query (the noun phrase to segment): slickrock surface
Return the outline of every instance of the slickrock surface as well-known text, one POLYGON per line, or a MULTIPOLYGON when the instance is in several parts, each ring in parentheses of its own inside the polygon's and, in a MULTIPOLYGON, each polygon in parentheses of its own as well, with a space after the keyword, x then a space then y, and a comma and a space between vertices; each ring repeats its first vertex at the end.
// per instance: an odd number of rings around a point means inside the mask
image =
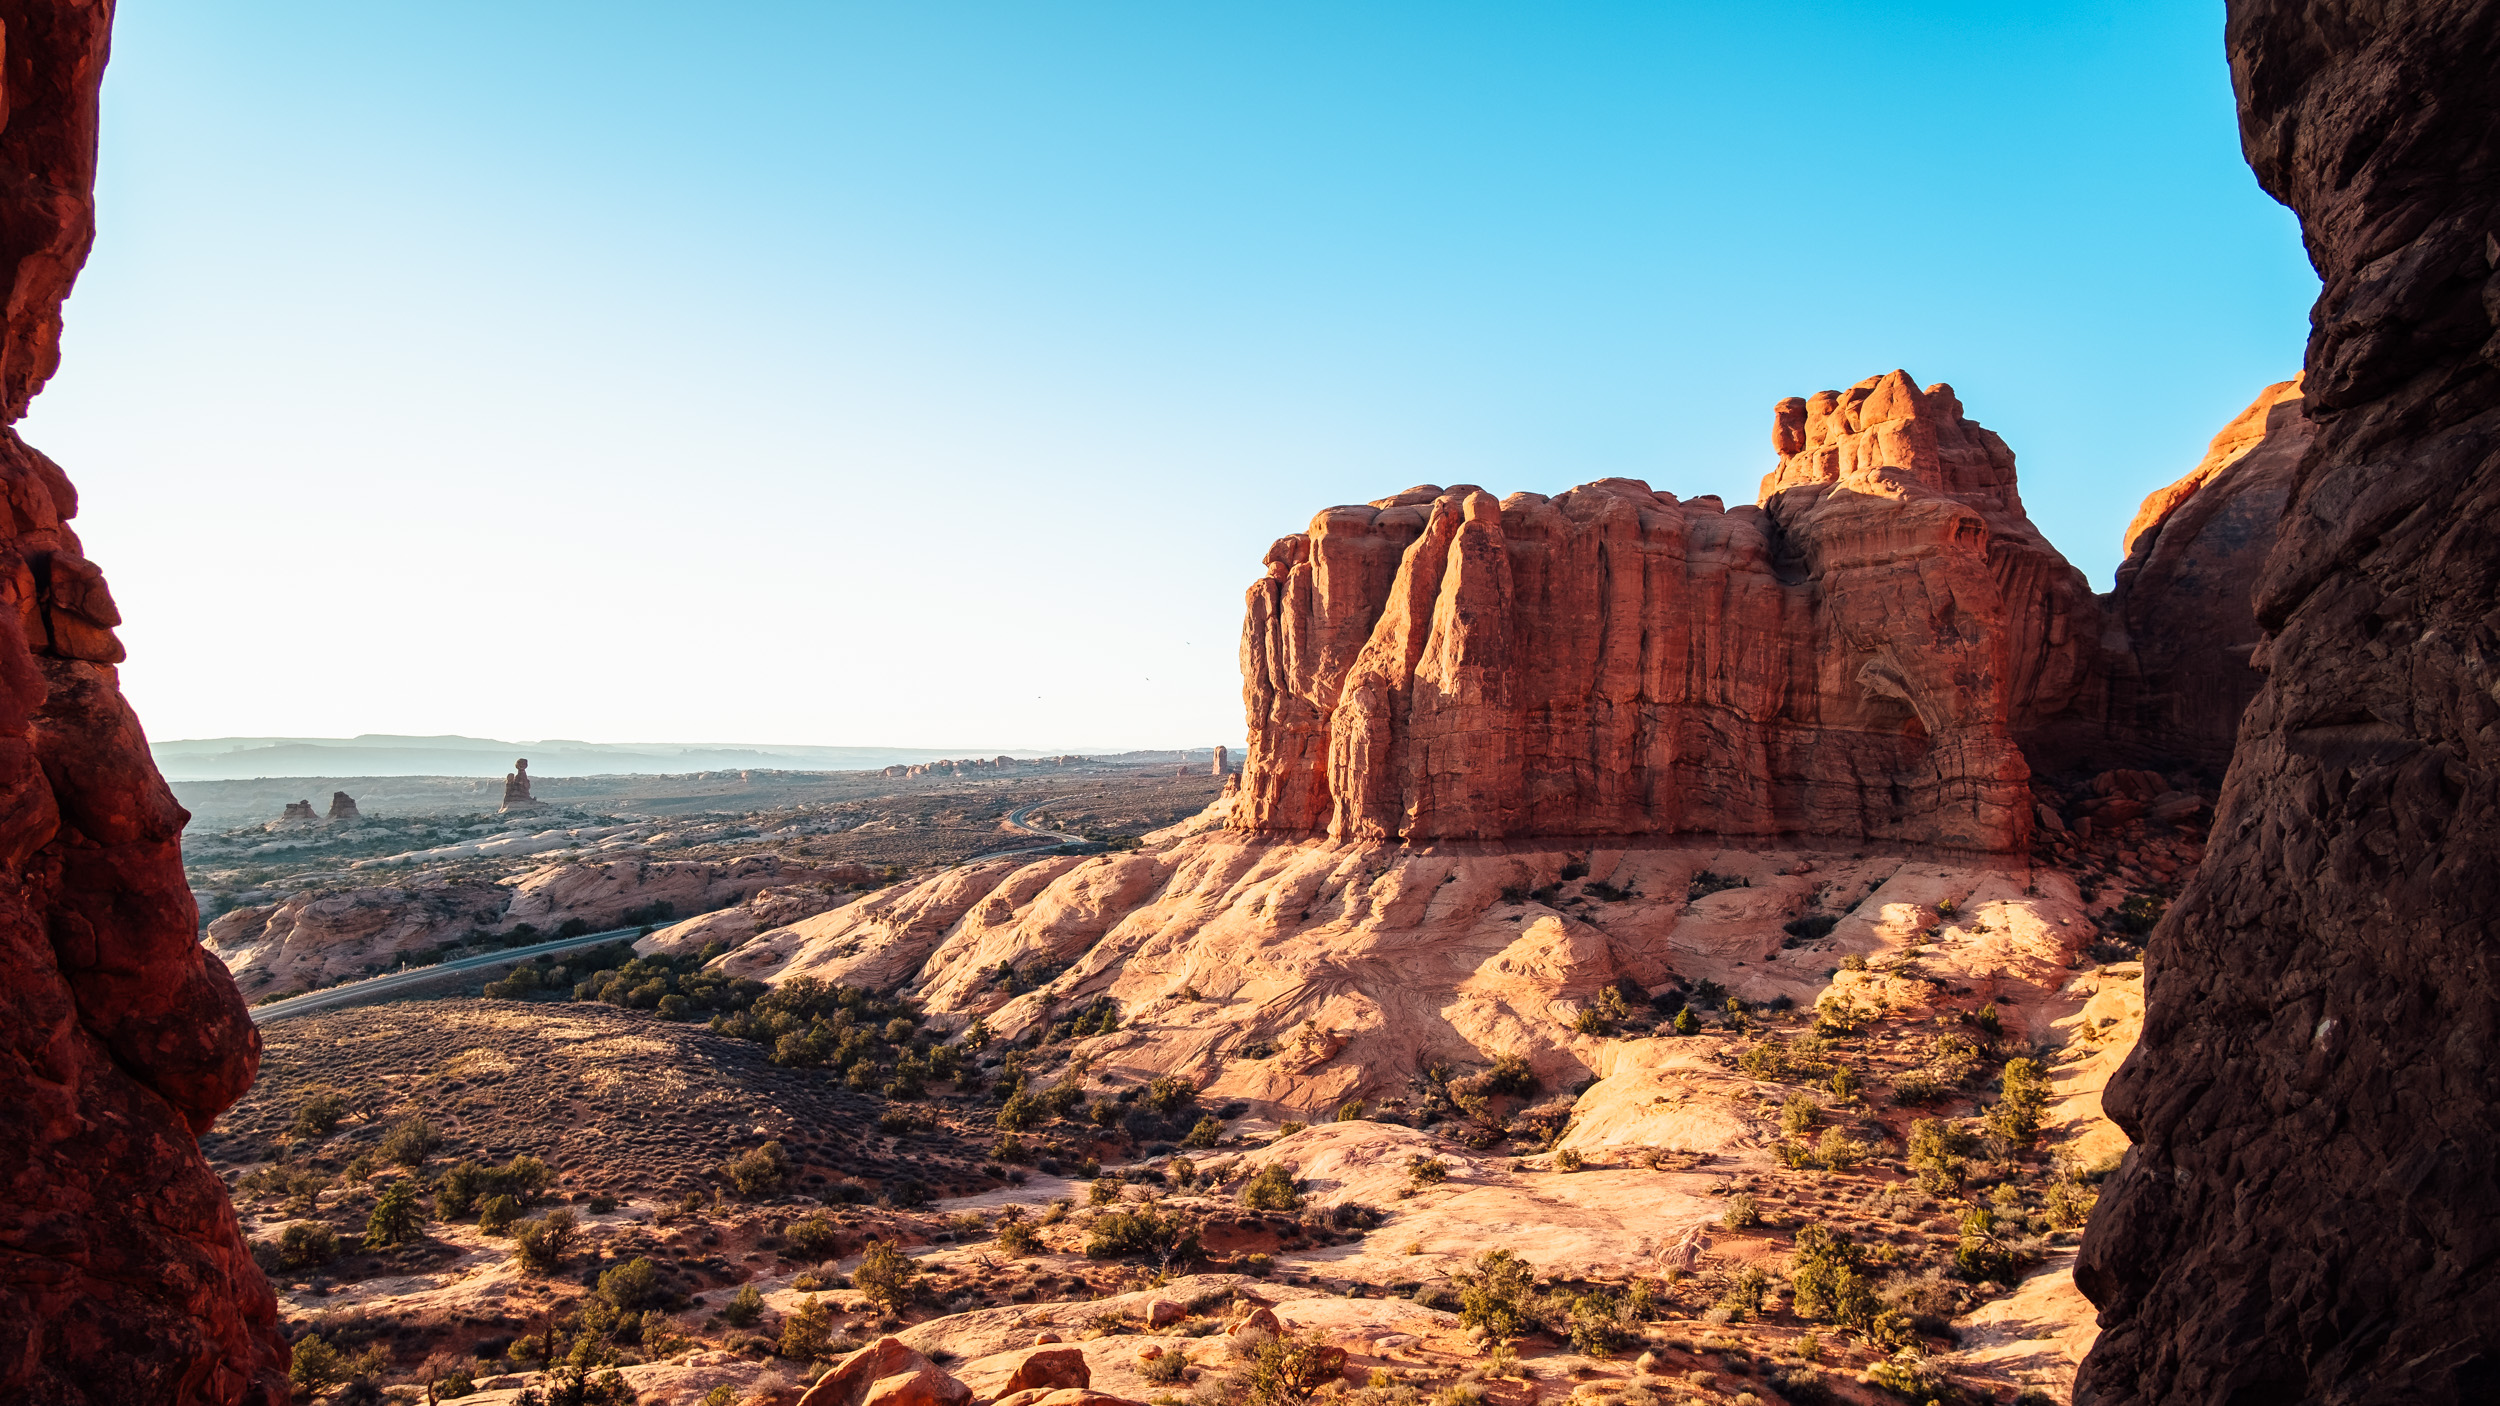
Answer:
POLYGON ((2226 31, 2246 153, 2264 186, 2296 211, 2322 280, 2303 381, 2316 433, 2256 600, 2267 680, 2244 721, 2203 866, 2149 946, 2145 1036, 2108 1093, 2111 1112, 2138 1140, 2085 1241, 2078 1280, 2101 1307, 2105 1330, 2085 1367, 2078 1399, 2111 1402, 2481 1402, 2500 1395, 2500 1101, 2493 1096, 2500 982, 2500 618, 2500 179, 2500 5, 2487 0, 2234 0, 2226 31))
POLYGON ((2148 497, 2125 533, 2128 555, 2118 573, 2110 614, 2128 642, 2111 685, 2111 733, 2132 742, 2131 752, 2218 767, 2228 762, 2241 717, 2263 681, 2251 660, 2261 635, 2253 599, 2298 465, 2314 435, 2297 380, 2270 386, 2215 438, 2204 460, 2186 476, 2148 497))
MULTIPOLYGON (((276 1402, 286 1395, 273 1298, 242 1245, 228 1200, 191 1139, 252 1083, 260 1046, 230 979, 195 943, 196 910, 183 879, 177 840, 185 817, 160 778, 116 681, 118 609, 70 525, 77 495, 60 469, 10 430, 0 430, 0 597, 0 876, 0 1142, 0 1399, 47 1402, 276 1402)), ((11 290, 0 329, 0 417, 14 425, 58 362, 61 304, 90 245, 97 109, 111 11, 105 4, 13 0, 0 6, 7 56, 7 123, 0 131, 0 260, 11 290)))
POLYGON ((1778 469, 1764 482, 1764 506, 1724 510, 1715 497, 1683 502, 1633 480, 1607 479, 1555 497, 1422 487, 1365 506, 1332 508, 1269 550, 1266 578, 1250 588, 1242 648, 1251 739, 1233 824, 1245 830, 1415 841, 1532 835, 1819 834, 2007 852, 2025 847, 2033 819, 2019 734, 2071 707, 2095 660, 2100 613, 2084 580, 2029 525, 2013 487, 2013 457, 1997 437, 1964 418, 1949 386, 1918 387, 1900 371, 1777 407, 1778 469))

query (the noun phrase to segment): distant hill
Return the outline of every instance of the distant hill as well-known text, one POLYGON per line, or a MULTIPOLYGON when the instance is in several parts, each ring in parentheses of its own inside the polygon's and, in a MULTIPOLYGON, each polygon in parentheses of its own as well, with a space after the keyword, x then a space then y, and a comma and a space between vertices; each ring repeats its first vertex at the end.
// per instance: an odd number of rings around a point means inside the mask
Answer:
POLYGON ((502 777, 518 757, 528 757, 534 777, 685 773, 741 769, 861 771, 948 758, 1046 755, 1032 748, 969 747, 944 750, 900 748, 661 743, 605 744, 559 739, 521 742, 453 735, 429 736, 366 734, 351 738, 239 737, 161 741, 151 744, 156 763, 169 781, 243 780, 260 778, 420 776, 502 777))

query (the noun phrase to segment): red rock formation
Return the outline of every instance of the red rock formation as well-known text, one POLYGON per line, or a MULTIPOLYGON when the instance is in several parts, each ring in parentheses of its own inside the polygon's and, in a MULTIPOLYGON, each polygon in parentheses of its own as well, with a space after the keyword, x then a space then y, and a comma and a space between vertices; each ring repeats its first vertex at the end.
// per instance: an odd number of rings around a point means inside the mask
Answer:
POLYGON ((2101 1308, 2104 1330, 2078 1381, 2079 1403, 2458 1403, 2500 1400, 2500 1098, 2500 639, 2500 83, 2500 4, 2490 0, 2232 0, 2226 31, 2246 153, 2264 186, 2296 211, 2322 282, 2303 376, 2317 440, 2294 474, 2280 538, 2255 597, 2266 683, 2244 717, 2202 868, 2148 943, 2146 1026, 2139 1048, 2109 1088, 2108 1109, 2137 1142, 2089 1226, 2076 1278, 2101 1308))
POLYGON ((1242 655, 1251 739, 1232 825, 1243 829, 1421 840, 1529 835, 1824 834, 2012 851, 2026 844, 2033 815, 2019 735, 2070 707, 2091 666, 2100 617, 2084 580, 2029 525, 2014 489, 2012 455, 1995 435, 1964 419, 1949 386, 1921 389, 1901 371, 1777 407, 1778 468, 1763 484, 1763 506, 1724 510, 1714 497, 1685 503, 1633 480, 1607 479, 1554 497, 1423 487, 1361 507, 1332 508, 1269 551, 1266 578, 1250 589, 1242 655))
MULTIPOLYGON (((201 1159, 193 1138, 251 1084, 260 1044, 226 973, 203 955, 177 849, 185 816, 160 778, 116 682, 118 610, 70 526, 76 494, 59 468, 8 430, 0 430, 0 489, 8 508, 0 560, 0 920, 0 1127, 0 1300, 0 1399, 48 1402, 276 1402, 286 1395, 273 1295, 246 1253, 222 1187, 201 1159)), ((0 262, 11 271, 0 329, 0 417, 13 425, 57 363, 61 304, 91 241, 97 91, 106 55, 110 7, 100 0, 0 0, 7 106, 0 138, 0 262)))
POLYGON ((2230 757, 2240 719, 2263 680, 2251 661, 2260 637, 2253 600, 2297 466, 2314 438, 2297 379, 2268 387, 2214 439, 2205 457, 2188 475, 2149 496, 2124 533, 2128 556, 2118 572, 2109 614, 2126 641, 2110 689, 2109 734, 2126 745, 2111 755, 2221 767, 2230 757))

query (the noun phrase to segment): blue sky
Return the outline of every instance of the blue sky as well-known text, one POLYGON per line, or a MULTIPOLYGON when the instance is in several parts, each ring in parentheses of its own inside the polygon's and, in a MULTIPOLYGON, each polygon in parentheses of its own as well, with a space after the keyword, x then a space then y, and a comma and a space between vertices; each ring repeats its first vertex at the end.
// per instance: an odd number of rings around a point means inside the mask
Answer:
POLYGON ((1550 492, 1607 474, 1748 502, 1768 465, 1772 402, 1893 368, 1944 381, 2016 450, 2033 518, 2105 590, 2126 518, 2267 382, 2296 372, 2315 284, 2291 221, 2239 160, 2217 5, 786 4, 158 3, 123 5, 108 77, 99 243, 68 311, 65 367, 23 428, 80 482, 83 532, 129 617, 126 683, 153 735, 412 733, 988 747, 1194 746, 1239 737, 1239 598, 1267 544, 1325 507, 1431 482, 1550 492))

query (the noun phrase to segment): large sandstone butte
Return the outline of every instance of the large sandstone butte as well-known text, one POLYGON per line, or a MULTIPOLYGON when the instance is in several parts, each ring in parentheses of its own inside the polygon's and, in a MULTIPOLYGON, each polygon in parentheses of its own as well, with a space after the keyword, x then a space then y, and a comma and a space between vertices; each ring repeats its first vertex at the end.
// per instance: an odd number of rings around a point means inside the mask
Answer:
POLYGON ((1780 458, 1757 507, 1678 499, 1633 480, 1607 479, 1553 497, 1422 487, 1363 506, 1331 508, 1269 550, 1265 578, 1250 588, 1242 649, 1250 736, 1235 829, 1413 841, 1553 835, 1825 835, 2007 853, 2026 846, 2033 812, 2021 737, 2074 708, 2096 668, 2101 611, 2085 581, 2031 526, 2014 487, 2014 457, 1998 437, 1965 418, 1951 389, 1894 373, 1777 406, 1774 439, 1780 458))
MULTIPOLYGON (((201 1159, 194 1138, 251 1084, 260 1044, 228 975, 203 955, 177 849, 185 816, 161 779, 116 682, 118 611, 70 526, 76 493, 58 467, 8 429, 0 429, 0 486, 8 508, 0 559, 0 871, 0 1127, 0 1353, 0 1398, 24 1402, 277 1402, 287 1397, 273 1296, 243 1247, 223 1188, 201 1159)), ((0 0, 7 106, 0 138, 0 264, 11 271, 0 326, 0 418, 13 426, 57 364, 61 305, 91 243, 97 103, 112 10, 101 0, 0 0)))
POLYGON ((2316 441, 2295 472, 2280 537, 2255 596, 2267 681, 2244 718, 2203 867, 2151 943, 2143 1040, 2110 1089, 2109 1110, 2138 1141, 2091 1224, 2078 1274, 2105 1324, 2076 1398, 2094 1403, 2489 1402, 2500 1396, 2500 967, 2500 361, 2500 4, 2489 0, 2234 0, 2226 32, 2245 151, 2263 186, 2295 211, 2321 279, 2303 381, 2316 441))

